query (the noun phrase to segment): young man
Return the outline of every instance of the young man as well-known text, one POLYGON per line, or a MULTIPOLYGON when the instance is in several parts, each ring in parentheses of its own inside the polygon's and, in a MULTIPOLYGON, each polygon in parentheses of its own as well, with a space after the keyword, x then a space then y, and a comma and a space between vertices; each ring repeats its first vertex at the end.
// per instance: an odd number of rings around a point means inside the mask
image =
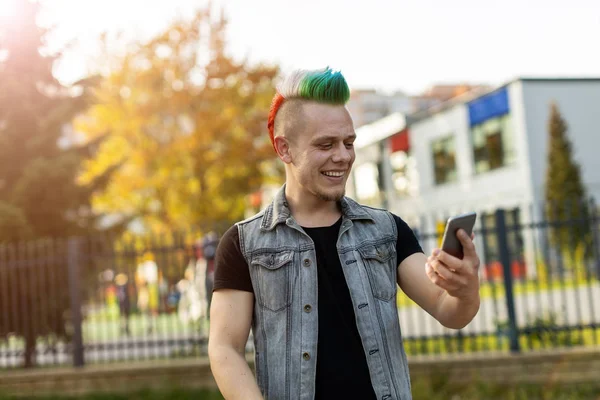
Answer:
POLYGON ((460 260, 436 249, 428 259, 423 253, 411 229, 398 217, 386 211, 362 206, 345 196, 345 185, 355 158, 353 146, 355 135, 352 119, 345 106, 349 96, 349 89, 341 73, 325 70, 297 71, 284 80, 272 104, 268 126, 274 149, 285 164, 286 182, 269 206, 257 215, 232 227, 222 238, 217 251, 209 346, 211 369, 225 399, 411 399, 410 381, 396 306, 397 284, 412 299, 446 327, 461 329, 472 320, 479 308, 478 258, 471 239, 461 230, 459 234, 466 255, 460 260), (252 326, 255 346, 256 381, 245 359, 244 349, 252 326))

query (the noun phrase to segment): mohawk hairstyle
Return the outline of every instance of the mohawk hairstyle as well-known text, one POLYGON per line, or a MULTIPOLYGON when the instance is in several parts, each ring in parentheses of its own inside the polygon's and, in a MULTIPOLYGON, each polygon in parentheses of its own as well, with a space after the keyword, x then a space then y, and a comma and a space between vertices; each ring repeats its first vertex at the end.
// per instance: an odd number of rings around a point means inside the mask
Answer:
POLYGON ((320 103, 339 105, 343 105, 347 103, 350 97, 350 90, 344 77, 340 71, 334 71, 328 67, 324 69, 314 70, 296 70, 286 77, 277 89, 277 93, 274 97, 270 109, 267 125, 271 141, 274 148, 274 127, 276 114, 286 99, 303 99, 320 103))

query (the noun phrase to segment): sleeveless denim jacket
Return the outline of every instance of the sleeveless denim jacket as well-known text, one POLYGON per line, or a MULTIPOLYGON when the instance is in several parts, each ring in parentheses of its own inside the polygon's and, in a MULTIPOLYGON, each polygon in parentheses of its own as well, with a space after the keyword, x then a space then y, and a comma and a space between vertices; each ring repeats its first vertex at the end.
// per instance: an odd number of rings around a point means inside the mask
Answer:
MULTIPOLYGON (((284 185, 267 208, 252 218, 238 223, 240 247, 249 267, 255 298, 252 327, 255 347, 256 382, 266 400, 314 399, 317 356, 318 318, 316 254, 313 241, 292 217, 286 201, 284 185)), ((412 398, 407 360, 403 345, 396 303, 396 250, 397 228, 392 215, 386 211, 363 206, 344 196, 341 200, 342 222, 337 242, 338 253, 353 304, 358 329, 366 356, 372 384, 377 398, 383 400, 408 400, 412 398)))

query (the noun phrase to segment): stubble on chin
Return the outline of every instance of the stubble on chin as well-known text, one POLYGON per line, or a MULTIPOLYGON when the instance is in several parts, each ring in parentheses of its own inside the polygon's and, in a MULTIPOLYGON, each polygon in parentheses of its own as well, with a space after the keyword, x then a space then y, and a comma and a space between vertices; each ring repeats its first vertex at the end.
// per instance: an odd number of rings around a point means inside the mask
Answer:
POLYGON ((339 201, 343 198, 345 194, 345 190, 341 191, 334 194, 333 194, 318 192, 317 195, 321 200, 326 201, 335 201, 335 202, 339 201))

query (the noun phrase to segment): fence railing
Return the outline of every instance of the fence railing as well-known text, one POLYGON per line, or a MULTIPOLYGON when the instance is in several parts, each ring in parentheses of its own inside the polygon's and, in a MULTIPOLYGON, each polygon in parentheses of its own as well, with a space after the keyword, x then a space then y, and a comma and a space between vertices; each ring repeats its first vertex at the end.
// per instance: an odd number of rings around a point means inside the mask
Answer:
MULTIPOLYGON (((478 314, 468 326, 461 330, 446 329, 404 296, 400 295, 399 315, 408 354, 428 354, 458 352, 501 351, 514 352, 580 346, 597 346, 600 341, 600 264, 597 215, 593 213, 582 218, 565 217, 561 219, 547 219, 543 216, 533 221, 521 221, 519 216, 501 209, 480 219, 475 232, 475 243, 482 262, 480 269, 480 283, 481 305, 478 314)), ((418 235, 426 254, 439 245, 441 233, 418 235)))
POLYGON ((80 366, 84 364, 120 361, 196 356, 205 353, 208 303, 205 270, 211 268, 211 263, 201 252, 207 248, 197 241, 202 235, 196 232, 179 232, 143 238, 124 238, 98 237, 59 239, 0 245, 0 368, 10 368, 23 366, 70 365, 80 366))
MULTIPOLYGON (((104 237, 59 239, 0 245, 0 369, 26 366, 73 365, 140 360, 205 356, 208 330, 205 272, 207 264, 199 251, 197 231, 142 238, 116 238, 104 237)), ((480 284, 481 304, 479 313, 469 325, 461 330, 446 329, 404 295, 398 294, 398 313, 408 355, 493 351, 518 352, 560 347, 597 346, 600 339, 600 264, 597 215, 593 214, 580 218, 526 222, 501 209, 492 214, 481 218, 475 232, 477 249, 482 259, 480 284)), ((418 235, 426 254, 439 245, 440 232, 418 235)))

